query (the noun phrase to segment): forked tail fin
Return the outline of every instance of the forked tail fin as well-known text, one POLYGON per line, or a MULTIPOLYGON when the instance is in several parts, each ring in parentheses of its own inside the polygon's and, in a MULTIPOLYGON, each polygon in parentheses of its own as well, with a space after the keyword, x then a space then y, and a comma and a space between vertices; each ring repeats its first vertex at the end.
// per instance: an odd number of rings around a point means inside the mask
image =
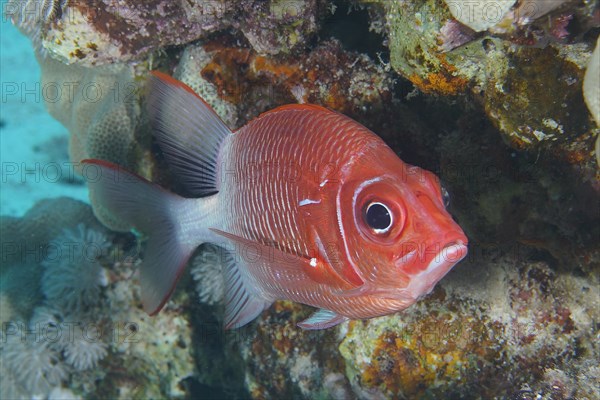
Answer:
POLYGON ((157 185, 112 163, 100 160, 84 160, 84 174, 94 199, 113 216, 126 222, 133 228, 149 236, 140 272, 142 302, 145 311, 151 315, 158 313, 172 293, 192 252, 201 242, 202 235, 196 235, 194 231, 189 229, 190 223, 182 223, 182 217, 189 216, 188 209, 194 209, 194 203, 198 199, 186 199, 168 191, 157 185))

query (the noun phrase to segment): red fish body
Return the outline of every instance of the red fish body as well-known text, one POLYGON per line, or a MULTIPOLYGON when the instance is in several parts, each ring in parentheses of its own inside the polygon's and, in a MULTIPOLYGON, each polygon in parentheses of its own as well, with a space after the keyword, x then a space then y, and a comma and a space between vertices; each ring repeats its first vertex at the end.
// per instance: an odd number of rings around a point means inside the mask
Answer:
POLYGON ((227 250, 223 266, 226 302, 225 327, 239 327, 249 322, 276 300, 287 299, 321 308, 299 326, 311 329, 330 327, 347 319, 369 318, 403 310, 427 292, 466 254, 467 238, 445 209, 441 187, 433 174, 402 162, 382 140, 366 128, 345 116, 314 105, 289 105, 264 113, 234 133, 229 130, 207 104, 182 83, 160 73, 155 73, 150 79, 149 105, 159 144, 172 168, 194 198, 184 199, 101 160, 86 161, 101 168, 102 178, 88 184, 95 198, 115 216, 129 222, 132 227, 147 234, 149 238, 141 273, 142 295, 145 309, 150 313, 158 312, 170 295, 190 255, 203 242, 221 243, 227 250))

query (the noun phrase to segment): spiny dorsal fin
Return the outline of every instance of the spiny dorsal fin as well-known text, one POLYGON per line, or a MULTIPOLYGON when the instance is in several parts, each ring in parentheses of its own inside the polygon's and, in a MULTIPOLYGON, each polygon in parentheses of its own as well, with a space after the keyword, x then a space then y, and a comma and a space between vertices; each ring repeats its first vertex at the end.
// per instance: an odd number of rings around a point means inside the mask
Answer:
POLYGON ((185 84, 163 73, 153 71, 148 81, 148 109, 151 122, 158 142, 167 159, 169 164, 175 171, 177 176, 193 196, 201 197, 218 191, 217 176, 217 161, 220 149, 225 138, 232 132, 206 102, 185 84))

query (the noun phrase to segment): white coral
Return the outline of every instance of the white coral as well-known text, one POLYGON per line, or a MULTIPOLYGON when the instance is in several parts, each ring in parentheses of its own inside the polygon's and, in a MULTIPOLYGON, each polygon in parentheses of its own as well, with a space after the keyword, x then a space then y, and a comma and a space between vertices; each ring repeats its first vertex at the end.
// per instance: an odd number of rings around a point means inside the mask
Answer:
POLYGON ((219 303, 224 298, 224 279, 222 271, 223 270, 224 258, 226 250, 218 246, 210 244, 204 244, 201 249, 200 253, 193 259, 191 270, 192 276, 196 283, 196 288, 201 302, 212 305, 219 303))
POLYGON ((97 304, 100 293, 100 288, 105 282, 104 271, 97 259, 107 251, 109 244, 107 239, 102 233, 86 228, 80 223, 75 230, 66 230, 52 242, 53 253, 42 263, 45 269, 42 279, 42 290, 47 299, 48 303, 62 310, 66 313, 78 312, 97 304))
POLYGON ((31 335, 23 337, 18 334, 8 336, 2 345, 0 353, 2 368, 9 372, 2 375, 2 386, 10 387, 9 391, 27 393, 34 395, 41 395, 45 397, 52 388, 59 385, 68 376, 63 364, 59 362, 59 354, 48 346, 47 342, 31 335))
POLYGON ((101 339, 101 333, 95 325, 82 323, 73 330, 73 336, 68 335, 70 340, 66 341, 63 353, 67 363, 76 369, 82 371, 95 367, 99 361, 107 355, 107 345, 101 339))

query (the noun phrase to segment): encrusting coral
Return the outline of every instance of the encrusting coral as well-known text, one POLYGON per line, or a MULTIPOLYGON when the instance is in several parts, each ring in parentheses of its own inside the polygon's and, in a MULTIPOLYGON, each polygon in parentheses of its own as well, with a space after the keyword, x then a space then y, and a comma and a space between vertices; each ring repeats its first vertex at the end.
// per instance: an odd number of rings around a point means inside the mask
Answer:
POLYGON ((69 149, 71 161, 78 162, 86 158, 100 158, 134 167, 133 161, 137 145, 134 136, 137 120, 140 114, 139 99, 139 86, 134 83, 134 68, 121 64, 92 68, 75 65, 67 65, 48 57, 40 59, 42 75, 42 86, 47 88, 46 104, 50 114, 64 125, 71 134, 69 149))
MULTIPOLYGON (((145 173, 147 168, 150 138, 148 130, 138 127, 141 116, 140 103, 140 86, 135 81, 136 68, 128 65, 117 64, 92 68, 78 65, 66 65, 49 57, 41 57, 40 61, 42 76, 42 86, 53 92, 52 97, 45 96, 48 112, 70 131, 69 146, 69 156, 77 172, 91 175, 98 171, 84 171, 80 163, 83 159, 94 158, 106 160, 145 173)), ((115 230, 128 230, 122 223, 103 211, 99 204, 94 211, 104 224, 115 230)))

